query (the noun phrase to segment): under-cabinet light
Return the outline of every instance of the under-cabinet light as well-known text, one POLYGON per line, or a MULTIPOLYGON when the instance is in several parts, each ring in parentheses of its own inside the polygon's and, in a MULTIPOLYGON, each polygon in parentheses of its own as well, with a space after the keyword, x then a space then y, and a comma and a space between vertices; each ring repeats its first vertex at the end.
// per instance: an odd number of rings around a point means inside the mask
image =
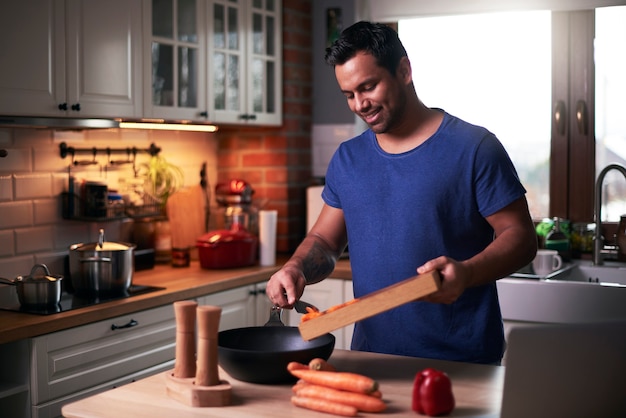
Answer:
POLYGON ((190 131, 205 132, 215 132, 219 129, 216 125, 191 123, 188 124, 184 123, 142 122, 131 122, 119 121, 119 128, 132 129, 166 130, 190 131))

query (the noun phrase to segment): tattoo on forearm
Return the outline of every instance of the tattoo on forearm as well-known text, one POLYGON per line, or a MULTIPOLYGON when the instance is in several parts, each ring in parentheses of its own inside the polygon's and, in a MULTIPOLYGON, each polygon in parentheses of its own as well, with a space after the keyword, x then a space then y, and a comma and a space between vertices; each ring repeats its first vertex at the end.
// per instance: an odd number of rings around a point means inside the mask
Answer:
POLYGON ((330 249, 316 242, 312 246, 306 256, 302 261, 303 271, 308 284, 318 282, 331 274, 334 268, 337 257, 330 249))

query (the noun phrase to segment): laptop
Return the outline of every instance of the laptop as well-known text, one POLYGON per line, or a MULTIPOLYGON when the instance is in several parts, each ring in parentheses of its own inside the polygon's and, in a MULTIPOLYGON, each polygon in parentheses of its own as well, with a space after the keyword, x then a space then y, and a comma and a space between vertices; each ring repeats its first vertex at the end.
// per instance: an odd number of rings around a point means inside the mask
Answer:
POLYGON ((539 418, 543 417, 588 418, 626 417, 626 321, 594 324, 552 324, 513 328, 509 334, 501 413, 501 418, 539 418))

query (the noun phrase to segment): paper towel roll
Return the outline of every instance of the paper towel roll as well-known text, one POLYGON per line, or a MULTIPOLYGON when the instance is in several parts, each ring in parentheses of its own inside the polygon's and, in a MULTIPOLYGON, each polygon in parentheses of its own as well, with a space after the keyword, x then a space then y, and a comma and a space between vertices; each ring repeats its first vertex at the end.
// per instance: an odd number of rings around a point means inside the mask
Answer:
POLYGON ((276 262, 276 244, 277 222, 277 210, 259 210, 259 237, 260 253, 259 257, 261 266, 273 266, 276 262))

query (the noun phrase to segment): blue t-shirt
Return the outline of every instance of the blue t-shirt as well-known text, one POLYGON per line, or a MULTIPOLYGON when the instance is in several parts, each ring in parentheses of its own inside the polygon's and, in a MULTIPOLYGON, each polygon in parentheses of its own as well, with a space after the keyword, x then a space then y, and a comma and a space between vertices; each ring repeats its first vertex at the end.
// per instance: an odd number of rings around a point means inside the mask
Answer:
MULTIPOLYGON (((340 145, 330 162, 322 197, 328 205, 343 210, 348 234, 349 250, 355 297, 359 297, 415 275, 417 267, 429 260, 444 255, 460 261, 470 258, 484 249, 493 239, 494 231, 485 219, 525 194, 510 158, 497 138, 486 129, 465 122, 444 112, 442 124, 434 135, 416 148, 402 154, 389 154, 381 149, 371 129, 340 145)), ((481 286, 467 289, 455 303, 448 305, 423 302, 413 302, 359 322, 355 326, 351 349, 420 357, 495 364, 501 360, 504 349, 503 327, 495 282, 481 286)))

